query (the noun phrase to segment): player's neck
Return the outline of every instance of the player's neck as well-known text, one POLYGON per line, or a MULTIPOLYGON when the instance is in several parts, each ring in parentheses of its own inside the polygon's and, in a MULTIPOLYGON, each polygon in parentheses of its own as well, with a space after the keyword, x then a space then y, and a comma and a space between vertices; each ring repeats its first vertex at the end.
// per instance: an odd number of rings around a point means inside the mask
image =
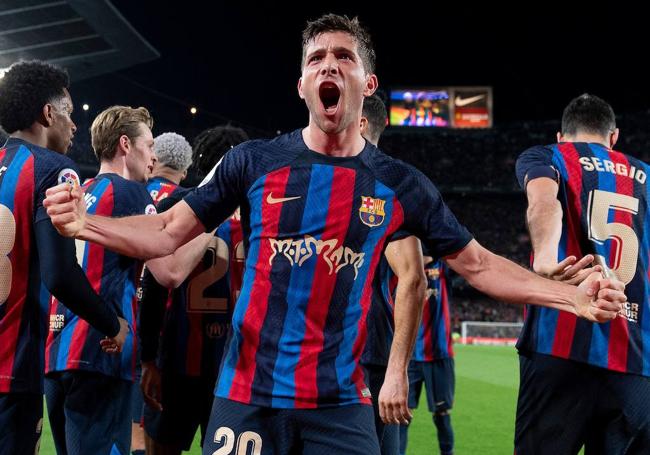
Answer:
POLYGON ((123 156, 116 156, 113 160, 109 161, 101 161, 100 168, 98 174, 107 174, 109 173, 116 174, 127 180, 135 180, 131 176, 123 156))
POLYGON ((310 122, 308 126, 302 130, 302 136, 305 143, 309 149, 328 156, 339 157, 347 157, 359 155, 365 146, 365 141, 361 135, 358 125, 354 124, 349 128, 337 133, 328 134, 317 127, 314 123, 310 122))
POLYGON ((40 147, 47 148, 48 144, 47 138, 45 134, 41 131, 36 131, 32 128, 33 129, 19 130, 11 134, 10 136, 30 143, 40 147))
POLYGON ((184 177, 184 173, 167 167, 162 167, 155 170, 152 176, 153 177, 163 178, 177 185, 182 181, 184 177))
POLYGON ((566 135, 561 138, 563 142, 589 143, 594 143, 602 145, 607 148, 611 148, 608 139, 600 135, 589 134, 585 133, 579 133, 581 134, 570 135, 566 135))

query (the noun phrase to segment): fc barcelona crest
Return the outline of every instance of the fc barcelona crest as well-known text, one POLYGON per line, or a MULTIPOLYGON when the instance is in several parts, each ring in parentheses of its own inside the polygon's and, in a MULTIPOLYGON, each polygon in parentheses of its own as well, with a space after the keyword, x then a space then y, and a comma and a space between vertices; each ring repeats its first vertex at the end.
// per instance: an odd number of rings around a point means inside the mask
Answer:
POLYGON ((359 213, 361 221, 368 226, 373 227, 381 225, 385 218, 385 213, 384 208, 385 204, 385 200, 365 196, 361 196, 361 205, 359 209, 359 213))

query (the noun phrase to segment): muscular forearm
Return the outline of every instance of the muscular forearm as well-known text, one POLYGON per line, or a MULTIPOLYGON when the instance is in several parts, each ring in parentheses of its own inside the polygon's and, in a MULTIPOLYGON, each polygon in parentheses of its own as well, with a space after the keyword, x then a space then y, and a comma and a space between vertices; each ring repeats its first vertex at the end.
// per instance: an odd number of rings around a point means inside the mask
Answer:
POLYGON ((419 277, 400 278, 396 291, 395 307, 394 311, 395 331, 390 353, 388 365, 388 370, 398 371, 405 371, 408 365, 416 338, 419 326, 426 289, 425 279, 419 277))
POLYGON ((530 304, 558 309, 575 313, 575 298, 577 291, 577 287, 546 279, 538 276, 533 273, 502 257, 496 255, 481 247, 477 253, 479 257, 470 268, 462 269, 457 269, 452 259, 447 261, 450 265, 468 280, 473 287, 498 300, 518 304, 530 304))
POLYGON ((114 218, 87 214, 85 227, 75 236, 80 239, 97 243, 120 254, 140 259, 147 259, 169 255, 174 251, 177 242, 166 230, 166 223, 163 215, 155 215, 151 216, 145 215, 121 218, 114 218))
POLYGON ((186 279, 202 258, 211 241, 214 237, 213 232, 200 235, 176 250, 173 254, 160 258, 154 259, 147 261, 147 266, 155 278, 158 283, 167 288, 176 288, 186 279))
POLYGON ((561 238, 562 220, 562 209, 560 203, 556 198, 552 200, 541 201, 530 204, 527 213, 527 220, 536 263, 553 263, 557 262, 557 247, 561 238))

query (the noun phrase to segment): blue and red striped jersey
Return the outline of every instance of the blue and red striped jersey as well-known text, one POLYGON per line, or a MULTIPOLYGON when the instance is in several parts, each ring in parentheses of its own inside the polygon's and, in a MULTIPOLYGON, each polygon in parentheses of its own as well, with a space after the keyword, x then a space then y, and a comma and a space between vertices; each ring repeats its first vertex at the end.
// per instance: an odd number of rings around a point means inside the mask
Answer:
POLYGON ((557 180, 559 184, 558 198, 563 208, 562 234, 558 250, 558 261, 570 255, 581 257, 587 254, 596 254, 597 261, 626 284, 627 302, 623 313, 612 322, 599 324, 580 319, 568 313, 545 308, 528 307, 524 327, 518 343, 519 350, 537 352, 586 363, 615 371, 650 376, 650 287, 648 283, 650 240, 647 177, 649 170, 645 162, 595 143, 562 143, 535 147, 524 152, 517 161, 517 177, 523 189, 532 178, 549 177, 557 180))
MULTIPOLYGON (((230 328, 234 303, 241 287, 244 260, 241 224, 238 212, 220 225, 202 260, 183 283, 172 291, 171 299, 165 313, 158 362, 160 367, 178 374, 190 376, 216 377, 230 328)), ((178 196, 182 197, 183 191, 160 203, 160 211, 164 210, 175 203, 178 196)))
POLYGON ((372 302, 367 317, 367 335, 366 344, 361 359, 361 365, 387 366, 394 333, 394 299, 398 278, 393 272, 384 256, 382 256, 376 271, 373 286, 372 302))
POLYGON ((412 360, 424 362, 429 362, 440 359, 450 358, 454 357, 451 330, 450 310, 448 298, 447 277, 447 266, 443 261, 437 260, 425 266, 425 273, 427 277, 427 295, 423 307, 421 323, 418 332, 412 360))
POLYGON ((163 177, 156 176, 149 179, 146 184, 146 190, 150 195, 156 205, 161 201, 175 193, 175 191, 179 190, 183 190, 184 188, 167 179, 163 177))
MULTIPOLYGON (((80 264, 93 288, 107 304, 112 305, 118 314, 129 322, 131 330, 120 354, 107 354, 102 351, 99 342, 105 335, 74 314, 61 302, 54 299, 50 312, 50 319, 58 322, 50 325, 45 354, 46 373, 69 370, 88 370, 133 381, 137 358, 136 353, 137 346, 132 335, 136 332, 137 299, 136 292, 142 268, 141 262, 115 253, 91 242, 77 241, 77 256, 80 264)), ((152 200, 142 183, 127 180, 116 174, 109 173, 99 175, 84 185, 87 213, 113 217, 156 213, 152 200)))
POLYGON ((431 182, 414 168, 387 156, 368 143, 356 157, 329 157, 309 149, 303 141, 301 129, 268 141, 249 141, 234 148, 226 154, 209 182, 191 192, 185 199, 206 228, 213 229, 229 216, 237 206, 241 207, 242 228, 247 250, 242 290, 233 314, 232 331, 215 391, 217 396, 255 405, 279 408, 311 408, 358 403, 371 404, 359 362, 366 340, 366 316, 371 302, 373 277, 387 239, 401 226, 424 241, 435 256, 446 256, 463 248, 472 237, 452 214, 431 182))
POLYGON ((17 392, 43 393, 43 381, 44 351, 50 295, 41 282, 39 259, 35 242, 34 225, 39 222, 49 222, 49 218, 42 204, 47 189, 65 181, 79 184, 79 179, 73 162, 65 156, 15 138, 10 138, 0 149, 0 393, 17 392))

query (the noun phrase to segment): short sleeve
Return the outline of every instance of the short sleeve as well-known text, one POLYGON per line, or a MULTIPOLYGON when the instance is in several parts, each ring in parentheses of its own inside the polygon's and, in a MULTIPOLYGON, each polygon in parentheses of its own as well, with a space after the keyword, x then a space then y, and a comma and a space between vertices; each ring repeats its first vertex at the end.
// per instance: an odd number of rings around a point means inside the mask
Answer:
POLYGON ((552 151, 547 147, 541 146, 537 146, 528 149, 520 155, 516 163, 516 174, 520 187, 525 190, 528 182, 534 179, 542 177, 547 177, 557 181, 559 180, 559 174, 552 161, 552 151))
POLYGON ((208 182, 192 190, 184 199, 207 230, 211 231, 219 225, 235 211, 244 196, 245 187, 244 180, 244 174, 246 170, 246 142, 230 150, 216 167, 212 176, 208 182))
POLYGON ((49 151, 44 151, 36 155, 35 168, 36 191, 35 196, 35 223, 49 218, 43 205, 43 201, 45 198, 45 192, 50 188, 63 183, 67 183, 74 186, 80 186, 80 180, 77 167, 73 161, 62 155, 49 151))

